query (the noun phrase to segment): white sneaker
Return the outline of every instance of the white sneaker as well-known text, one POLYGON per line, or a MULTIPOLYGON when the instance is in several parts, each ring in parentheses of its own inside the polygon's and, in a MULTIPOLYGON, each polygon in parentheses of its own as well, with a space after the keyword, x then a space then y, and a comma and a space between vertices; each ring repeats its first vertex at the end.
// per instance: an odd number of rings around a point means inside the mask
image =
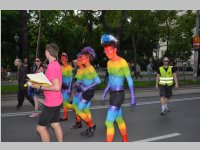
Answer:
POLYGON ((38 114, 40 113, 34 113, 32 114, 28 117, 34 118, 40 115, 38 114))

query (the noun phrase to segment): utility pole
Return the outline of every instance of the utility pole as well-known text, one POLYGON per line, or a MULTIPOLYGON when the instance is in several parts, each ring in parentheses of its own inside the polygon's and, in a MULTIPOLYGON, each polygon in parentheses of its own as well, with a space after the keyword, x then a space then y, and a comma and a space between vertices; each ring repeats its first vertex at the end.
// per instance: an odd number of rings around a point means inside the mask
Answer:
MULTIPOLYGON (((200 55, 199 57, 200 53, 200 47, 199 45, 196 49, 194 46, 194 62, 193 75, 193 79, 196 80, 197 80, 198 76, 199 76, 200 64, 200 55)), ((200 35, 199 33, 200 25, 200 10, 197 10, 196 23, 196 28, 195 37, 196 37, 200 35)))

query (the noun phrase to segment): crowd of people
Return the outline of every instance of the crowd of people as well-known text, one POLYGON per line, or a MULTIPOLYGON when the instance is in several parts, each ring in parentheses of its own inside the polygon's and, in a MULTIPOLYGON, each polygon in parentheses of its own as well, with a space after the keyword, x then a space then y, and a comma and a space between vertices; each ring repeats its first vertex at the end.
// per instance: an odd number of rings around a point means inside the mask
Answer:
MULTIPOLYGON (((34 113, 29 116, 34 117, 39 116, 39 120, 36 129, 40 136, 42 142, 46 142, 50 141, 50 135, 48 129, 49 126, 53 128, 57 141, 63 141, 63 133, 60 122, 68 120, 68 110, 73 110, 75 117, 75 123, 71 128, 75 129, 82 128, 82 124, 86 122, 87 128, 79 134, 82 136, 90 137, 94 135, 96 129, 96 125, 93 121, 92 114, 90 110, 92 104, 92 100, 95 95, 95 87, 100 84, 101 80, 98 75, 94 67, 91 63, 96 56, 95 50, 91 47, 85 47, 78 53, 76 58, 73 62, 74 68, 70 65, 67 53, 63 51, 59 59, 58 53, 59 48, 55 43, 46 44, 45 53, 46 59, 48 60, 48 64, 42 65, 40 58, 35 58, 34 66, 29 68, 29 66, 27 59, 23 64, 20 59, 16 59, 14 63, 18 68, 18 99, 17 110, 23 105, 25 95, 29 101, 34 107, 34 113), (43 72, 52 85, 46 86, 31 82, 30 86, 24 86, 27 81, 26 73, 36 73, 43 72), (43 106, 41 114, 38 114, 39 103, 42 103, 43 106), (39 98, 41 91, 43 91, 44 99, 39 98), (60 115, 61 108, 63 108, 63 113, 60 115), (73 101, 69 101, 71 97, 73 101)), ((131 75, 131 70, 126 60, 117 54, 118 49, 117 47, 118 41, 114 36, 107 34, 101 35, 101 44, 108 59, 107 66, 107 72, 106 87, 102 94, 101 101, 104 105, 106 95, 109 91, 110 94, 109 105, 105 121, 106 131, 106 142, 112 142, 115 134, 114 122, 117 123, 123 142, 128 142, 128 133, 125 121, 123 118, 122 109, 122 105, 125 99, 125 92, 124 87, 125 79, 127 80, 130 93, 130 105, 132 109, 136 104, 134 82, 131 75)), ((171 66, 169 66, 169 60, 167 57, 163 59, 164 66, 160 67, 158 72, 156 86, 160 85, 162 87, 160 92, 161 100, 161 115, 165 115, 169 110, 167 106, 169 99, 172 95, 171 89, 172 90, 173 81, 175 78, 176 87, 178 87, 178 83, 176 75, 176 70, 171 66)), ((137 77, 140 77, 141 68, 138 63, 136 66, 136 70, 137 77)), ((151 72, 153 67, 149 64, 146 69, 151 72)))

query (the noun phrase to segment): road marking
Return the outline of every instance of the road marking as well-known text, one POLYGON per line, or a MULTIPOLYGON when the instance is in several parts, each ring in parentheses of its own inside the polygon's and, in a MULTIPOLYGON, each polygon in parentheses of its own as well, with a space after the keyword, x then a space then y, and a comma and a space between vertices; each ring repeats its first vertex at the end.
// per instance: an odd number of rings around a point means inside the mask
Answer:
POLYGON ((173 137, 179 136, 182 134, 178 133, 171 133, 173 134, 169 134, 161 136, 149 138, 141 140, 135 141, 132 142, 150 142, 159 140, 173 137))
MULTIPOLYGON (((2 112, 1 117, 5 117, 20 116, 24 116, 29 115, 35 111, 27 111, 29 112, 25 112, 9 113, 3 113, 2 112)), ((189 101, 200 100, 200 97, 192 97, 188 98, 176 99, 172 99, 171 98, 170 103, 174 102, 178 102, 189 101)), ((135 105, 139 106, 146 105, 156 104, 160 104, 160 101, 152 101, 148 102, 139 102, 135 105)), ((107 105, 103 106, 95 106, 91 107, 91 110, 104 109, 108 108, 109 106, 110 105, 107 105)), ((126 103, 126 104, 121 105, 124 107, 130 107, 130 103, 126 103)), ((63 112, 63 110, 60 111, 63 112)), ((37 111, 40 112, 42 111, 37 111)), ((71 111, 70 109, 69 111, 71 111)))

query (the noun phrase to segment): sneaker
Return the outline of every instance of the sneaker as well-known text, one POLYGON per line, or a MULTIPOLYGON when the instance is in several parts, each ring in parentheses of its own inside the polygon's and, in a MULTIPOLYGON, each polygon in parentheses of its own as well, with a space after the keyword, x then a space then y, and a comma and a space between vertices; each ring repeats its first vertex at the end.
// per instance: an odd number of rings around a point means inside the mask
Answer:
POLYGON ((84 131, 79 134, 82 136, 88 136, 89 132, 89 128, 84 131))
POLYGON ((165 115, 166 113, 162 111, 161 111, 160 115, 165 115))
POLYGON ((170 110, 169 109, 165 109, 166 112, 170 112, 170 110))
POLYGON ((40 113, 34 113, 29 116, 30 118, 34 118, 40 115, 38 114, 40 113))
POLYGON ((96 125, 94 125, 94 126, 89 128, 89 132, 87 136, 89 137, 93 136, 96 128, 96 125))
POLYGON ((16 108, 16 110, 18 110, 23 106, 21 105, 17 105, 16 108))
POLYGON ((60 122, 65 121, 69 120, 67 119, 69 118, 60 118, 59 122, 60 120, 60 122))
POLYGON ((76 122, 71 128, 71 129, 75 129, 82 128, 82 123, 80 122, 76 122))

